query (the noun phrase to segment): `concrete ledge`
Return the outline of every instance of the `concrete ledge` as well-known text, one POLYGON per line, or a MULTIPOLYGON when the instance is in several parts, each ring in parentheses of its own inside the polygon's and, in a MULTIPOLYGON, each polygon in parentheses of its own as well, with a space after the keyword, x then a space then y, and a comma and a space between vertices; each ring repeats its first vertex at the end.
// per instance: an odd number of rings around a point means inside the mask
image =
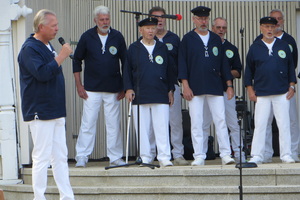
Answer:
MULTIPOLYGON (((76 200, 142 200, 140 199, 149 200, 189 200, 193 199, 210 200, 238 200, 240 195, 239 186, 221 187, 173 187, 168 187, 73 187, 76 200)), ((279 200, 285 199, 294 200, 299 199, 300 191, 300 185, 296 185, 294 186, 273 186, 261 187, 249 186, 243 187, 243 195, 245 199, 266 200, 266 199, 279 200)), ((7 200, 17 199, 20 200, 25 200, 32 199, 33 197, 31 185, 15 185, 11 186, 4 186, 3 189, 7 200)), ((47 200, 56 200, 59 198, 57 188, 51 186, 47 188, 46 194, 47 200)))
POLYGON ((21 179, 18 179, 14 180, 0 180, 0 187, 1 189, 1 185, 7 185, 22 184, 23 182, 23 180, 21 179))
MULTIPOLYGON (((190 200, 194 199, 209 200, 238 200, 241 194, 239 189, 240 179, 240 170, 233 165, 224 166, 220 165, 190 166, 177 166, 162 168, 151 169, 146 167, 132 166, 105 170, 103 166, 107 166, 107 162, 91 162, 84 168, 75 168, 73 163, 69 167, 70 176, 70 180, 77 200, 178 200, 190 200)), ((244 199, 251 200, 280 200, 284 199, 293 200, 298 200, 300 195, 300 163, 288 164, 284 164, 280 163, 276 163, 259 165, 257 168, 245 168, 242 170, 243 186, 243 193, 244 199)), ((11 185, 4 185, 3 189, 8 199, 28 200, 33 198, 31 183, 31 168, 24 168, 22 171, 23 179, 25 184, 11 185)), ((46 192, 47 200, 58 200, 58 191, 52 175, 52 170, 48 169, 48 187, 46 192)))
MULTIPOLYGON (((239 194, 239 185, 235 186, 204 187, 198 186, 190 187, 178 187, 174 186, 158 187, 125 187, 127 186, 119 187, 73 187, 74 193, 77 194, 139 194, 199 194, 239 194)), ((260 194, 281 194, 294 193, 300 195, 300 185, 296 185, 292 186, 266 186, 262 187, 258 186, 243 186, 243 192, 246 194, 251 194, 255 193, 260 194)), ((21 184, 17 185, 2 186, 0 187, 5 191, 28 193, 32 193, 32 186, 30 185, 21 184)), ((58 193, 57 187, 53 186, 49 186, 46 191, 46 193, 58 193)))

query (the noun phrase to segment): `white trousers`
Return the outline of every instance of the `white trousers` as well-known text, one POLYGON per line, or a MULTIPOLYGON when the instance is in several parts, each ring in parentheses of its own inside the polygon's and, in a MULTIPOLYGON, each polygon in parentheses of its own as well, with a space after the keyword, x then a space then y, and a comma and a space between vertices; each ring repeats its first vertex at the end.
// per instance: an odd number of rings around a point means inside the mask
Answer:
POLYGON ((264 160, 265 145, 266 137, 266 133, 269 116, 271 112, 271 107, 273 110, 279 130, 280 152, 280 156, 281 160, 284 156, 291 156, 291 147, 290 124, 290 119, 289 115, 290 101, 286 99, 286 94, 279 95, 263 96, 257 97, 257 101, 255 107, 255 114, 254 118, 255 122, 255 126, 251 150, 251 156, 258 156, 262 160, 264 160))
POLYGON ((155 141, 157 148, 157 157, 158 161, 169 160, 171 159, 170 145, 169 136, 169 105, 165 104, 143 104, 139 106, 139 118, 138 115, 138 106, 136 105, 133 106, 133 113, 135 129, 137 134, 137 139, 139 136, 140 142, 140 155, 144 163, 148 163, 152 162, 153 158, 151 150, 150 140, 151 132, 152 127, 154 132, 155 137, 155 141), (139 128, 138 125, 138 117, 139 119, 139 128))
POLYGON ((120 101, 117 100, 117 93, 93 92, 87 91, 88 97, 84 102, 83 108, 83 112, 80 130, 76 146, 76 151, 77 153, 76 158, 81 157, 85 157, 88 161, 88 157, 92 152, 94 148, 98 116, 101 109, 102 104, 103 104, 107 137, 106 135, 107 151, 107 155, 111 162, 115 161, 123 156, 123 150, 122 135, 120 129, 120 101))
POLYGON ((65 118, 60 118, 52 120, 34 120, 29 123, 33 143, 32 160, 33 158, 32 177, 32 183, 34 194, 34 200, 46 200, 45 195, 47 184, 47 172, 50 162, 51 164, 54 178, 60 194, 60 200, 74 200, 74 195, 70 183, 69 179, 68 162, 67 164, 68 156, 67 158, 68 152, 66 144, 65 118))
MULTIPOLYGON (((235 98, 228 100, 228 97, 226 92, 224 92, 224 93, 225 115, 227 127, 229 128, 230 132, 230 136, 232 148, 235 154, 235 156, 239 156, 240 148, 239 149, 240 143, 240 127, 238 123, 236 108, 236 102, 235 98)), ((207 101, 205 101, 204 104, 203 126, 204 138, 204 150, 208 148, 208 137, 210 133, 210 126, 212 122, 212 116, 208 106, 207 101)), ((241 141, 241 146, 243 149, 243 141, 241 141)))
MULTIPOLYGON (((171 150, 174 159, 181 157, 183 157, 184 152, 183 137, 182 116, 181 98, 182 98, 180 94, 181 90, 181 88, 177 85, 175 85, 174 99, 174 103, 169 109, 169 123, 171 131, 170 138, 171 143, 172 147, 172 152, 171 150)), ((153 158, 154 159, 156 155, 156 147, 154 134, 153 132, 150 136, 151 153, 153 158)))
POLYGON ((206 100, 213 119, 214 125, 215 123, 217 137, 219 146, 220 156, 221 158, 231 154, 228 132, 225 119, 225 115, 224 96, 203 95, 198 96, 194 96, 192 100, 188 102, 189 104, 189 111, 191 119, 191 132, 192 140, 194 151, 194 159, 199 158, 205 159, 206 155, 207 147, 205 150, 203 144, 204 139, 203 128, 203 111, 204 101, 206 100))
MULTIPOLYGON (((290 100, 290 107, 289 111, 290 121, 291 141, 291 149, 292 155, 297 157, 299 153, 300 130, 299 128, 298 117, 298 112, 295 94, 290 100)), ((269 118, 267 127, 266 136, 265 152, 264 156, 268 158, 272 157, 274 152, 272 146, 272 125, 273 117, 274 117, 272 108, 271 107, 271 112, 269 118)))

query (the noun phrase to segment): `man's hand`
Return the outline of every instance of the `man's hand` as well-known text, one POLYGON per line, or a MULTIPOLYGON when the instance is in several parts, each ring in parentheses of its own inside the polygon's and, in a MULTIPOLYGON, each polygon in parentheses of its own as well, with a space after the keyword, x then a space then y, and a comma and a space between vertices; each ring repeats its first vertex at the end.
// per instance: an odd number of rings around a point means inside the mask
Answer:
POLYGON ((135 96, 134 90, 130 89, 128 90, 127 90, 125 94, 125 98, 126 98, 128 102, 132 102, 134 100, 135 96))
POLYGON ((76 83, 77 92, 79 96, 80 97, 86 100, 88 97, 88 96, 81 81, 80 72, 74 72, 75 83, 76 83))
POLYGON ((182 82, 183 94, 183 98, 187 100, 188 101, 192 100, 193 96, 194 98, 193 92, 189 86, 188 81, 185 79, 183 79, 182 82))
POLYGON ((289 90, 286 97, 289 101, 294 95, 295 91, 292 87, 289 87, 289 90))
POLYGON ((118 93, 117 98, 118 101, 123 99, 125 97, 125 93, 126 92, 122 91, 118 93))
POLYGON ((174 103, 174 92, 173 91, 169 91, 168 95, 169 99, 169 104, 171 107, 174 103))
POLYGON ((257 97, 254 90, 252 86, 247 86, 247 90, 250 101, 254 101, 255 103, 257 101, 257 97))
POLYGON ((64 61, 73 51, 69 44, 67 43, 65 43, 62 47, 62 48, 60 52, 56 58, 55 56, 55 59, 58 64, 59 67, 64 61))
POLYGON ((234 91, 232 87, 227 87, 226 94, 227 92, 227 99, 229 100, 233 98, 234 96, 234 91))
POLYGON ((79 97, 83 98, 85 101, 88 97, 88 96, 86 92, 86 90, 85 90, 83 85, 78 85, 76 86, 77 88, 77 92, 79 96, 79 97))

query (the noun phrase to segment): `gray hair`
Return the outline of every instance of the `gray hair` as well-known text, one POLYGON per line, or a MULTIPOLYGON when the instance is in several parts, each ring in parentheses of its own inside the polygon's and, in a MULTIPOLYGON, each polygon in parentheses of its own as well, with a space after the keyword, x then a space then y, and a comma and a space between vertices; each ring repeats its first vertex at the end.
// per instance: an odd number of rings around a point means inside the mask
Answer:
POLYGON ((227 19, 223 17, 219 17, 215 18, 212 22, 212 26, 216 26, 215 25, 216 20, 221 19, 219 20, 224 20, 227 24, 227 19))
POLYGON ((97 6, 94 10, 93 15, 94 13, 94 18, 96 18, 98 14, 110 14, 110 11, 108 7, 104 6, 97 6))
POLYGON ((271 10, 269 14, 271 15, 272 13, 277 12, 281 13, 281 14, 284 20, 284 12, 282 10, 278 9, 274 9, 272 10, 271 10))
POLYGON ((43 24, 44 25, 48 23, 47 19, 46 18, 47 15, 52 15, 56 16, 56 15, 53 11, 45 9, 43 9, 39 11, 38 12, 35 16, 33 20, 33 30, 35 33, 39 31, 39 25, 43 24))

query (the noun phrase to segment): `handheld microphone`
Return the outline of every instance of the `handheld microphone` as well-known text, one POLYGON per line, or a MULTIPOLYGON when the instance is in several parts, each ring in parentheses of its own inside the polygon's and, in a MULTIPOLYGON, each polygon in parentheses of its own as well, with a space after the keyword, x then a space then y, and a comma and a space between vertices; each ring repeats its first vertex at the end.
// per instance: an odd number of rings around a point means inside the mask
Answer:
MULTIPOLYGON (((59 43, 63 46, 65 44, 65 40, 61 37, 58 38, 59 43)), ((68 56, 71 58, 72 60, 74 57, 72 54, 68 56)))
POLYGON ((173 19, 178 20, 178 21, 182 19, 182 15, 178 14, 174 15, 163 15, 160 17, 164 18, 173 19))

